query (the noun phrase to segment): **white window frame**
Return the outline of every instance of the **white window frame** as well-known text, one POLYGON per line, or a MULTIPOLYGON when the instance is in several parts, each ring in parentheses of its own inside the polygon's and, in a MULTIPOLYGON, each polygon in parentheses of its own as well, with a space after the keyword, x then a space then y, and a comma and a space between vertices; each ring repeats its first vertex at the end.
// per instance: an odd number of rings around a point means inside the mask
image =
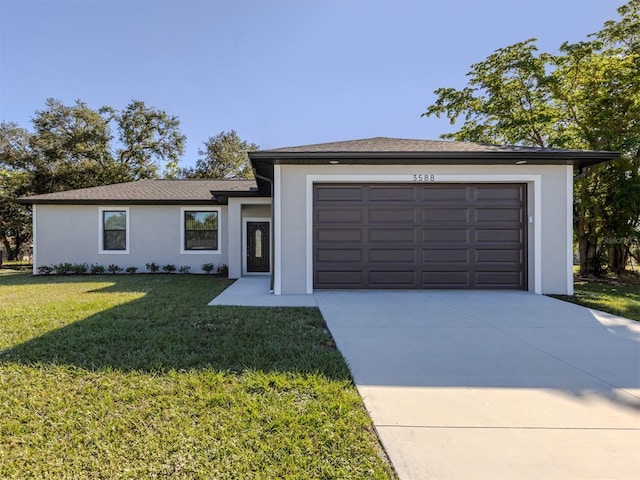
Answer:
POLYGON ((131 235, 130 222, 130 208, 123 206, 102 206, 98 208, 99 213, 98 218, 98 252, 102 255, 126 255, 130 253, 130 239, 131 235), (126 246, 125 250, 110 250, 104 249, 104 225, 103 212, 106 211, 124 211, 126 215, 126 223, 125 227, 126 237, 126 246))
POLYGON ((203 255, 220 254, 222 250, 222 210, 220 207, 198 206, 180 207, 180 253, 190 255, 194 254, 197 255, 203 255), (185 249, 185 211, 210 212, 217 212, 218 217, 217 234, 217 250, 189 250, 185 249))

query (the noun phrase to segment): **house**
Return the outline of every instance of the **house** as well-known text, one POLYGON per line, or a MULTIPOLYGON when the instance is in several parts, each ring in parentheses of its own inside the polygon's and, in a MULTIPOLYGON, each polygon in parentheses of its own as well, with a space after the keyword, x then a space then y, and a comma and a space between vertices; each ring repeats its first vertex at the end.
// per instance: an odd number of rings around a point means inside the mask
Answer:
POLYGON ((247 275, 270 275, 274 294, 310 294, 316 289, 514 289, 540 293, 570 294, 573 290, 572 265, 572 212, 574 175, 584 167, 615 159, 618 153, 487 145, 461 142, 377 138, 257 151, 249 154, 256 180, 148 180, 27 197, 19 201, 33 205, 34 239, 34 274, 39 266, 66 262, 139 267, 142 271, 147 262, 191 267, 192 273, 200 272, 202 263, 227 264, 231 279, 247 275))

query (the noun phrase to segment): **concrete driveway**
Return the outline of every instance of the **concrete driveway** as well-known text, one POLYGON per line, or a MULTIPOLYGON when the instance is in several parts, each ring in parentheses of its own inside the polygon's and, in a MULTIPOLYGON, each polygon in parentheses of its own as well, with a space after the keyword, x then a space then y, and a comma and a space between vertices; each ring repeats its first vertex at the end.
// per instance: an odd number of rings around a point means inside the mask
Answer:
POLYGON ((640 324, 542 296, 521 292, 455 292, 450 291, 352 292, 315 292, 315 298, 340 350, 347 360, 388 455, 402 479, 640 479, 640 324))

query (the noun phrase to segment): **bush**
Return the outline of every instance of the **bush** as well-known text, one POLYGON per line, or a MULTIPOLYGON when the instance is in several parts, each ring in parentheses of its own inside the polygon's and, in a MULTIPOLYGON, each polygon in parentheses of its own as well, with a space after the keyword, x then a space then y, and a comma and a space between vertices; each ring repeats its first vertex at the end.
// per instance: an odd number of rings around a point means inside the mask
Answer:
POLYGON ((179 268, 179 272, 182 274, 186 274, 190 273, 190 266, 182 266, 179 268))
POLYGON ((228 274, 228 266, 225 264, 219 264, 217 268, 216 273, 222 276, 227 276, 228 274))
POLYGON ((119 273, 123 271, 123 269, 117 265, 113 264, 110 264, 107 268, 108 271, 113 274, 119 273))
POLYGON ((73 265, 71 263, 65 262, 66 263, 62 263, 52 266, 55 270, 57 275, 67 275, 71 273, 73 265))
POLYGON ((150 262, 152 263, 146 263, 146 266, 147 270, 153 273, 155 273, 159 271, 160 269, 159 265, 158 265, 154 262, 150 262))
POLYGON ((204 272, 209 273, 213 271, 214 269, 214 264, 212 263, 205 263, 201 267, 204 272))
POLYGON ((98 274, 103 274, 105 273, 105 269, 104 266, 97 264, 92 264, 90 268, 90 273, 95 275, 98 274))
POLYGON ((37 268, 37 270, 38 274, 47 275, 51 274, 52 273, 54 269, 50 266, 44 265, 42 265, 37 268))
POLYGON ((171 273, 176 271, 176 266, 172 264, 167 264, 162 267, 162 270, 167 273, 171 273))
POLYGON ((136 273, 137 271, 137 267, 133 266, 132 266, 125 268, 126 273, 131 274, 136 273))
POLYGON ((88 265, 85 263, 81 263, 83 264, 72 264, 71 267, 71 272, 74 274, 84 274, 86 273, 88 269, 88 265))

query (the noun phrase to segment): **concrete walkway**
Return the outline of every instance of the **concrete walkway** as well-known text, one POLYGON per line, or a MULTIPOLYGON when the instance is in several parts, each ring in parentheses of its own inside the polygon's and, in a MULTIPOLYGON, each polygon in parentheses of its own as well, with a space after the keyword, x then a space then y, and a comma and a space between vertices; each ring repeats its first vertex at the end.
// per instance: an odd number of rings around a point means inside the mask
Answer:
POLYGON ((345 357, 384 446, 401 480, 427 479, 640 479, 640 323, 545 297, 522 292, 383 291, 369 292, 317 292, 313 295, 272 296, 268 292, 268 277, 240 278, 211 304, 289 306, 319 306, 339 349, 345 357))
POLYGON ((253 276, 243 277, 237 280, 209 303, 209 305, 250 306, 259 306, 276 307, 280 306, 301 307, 316 307, 317 304, 313 295, 273 295, 270 291, 270 277, 265 275, 257 275, 253 276))

